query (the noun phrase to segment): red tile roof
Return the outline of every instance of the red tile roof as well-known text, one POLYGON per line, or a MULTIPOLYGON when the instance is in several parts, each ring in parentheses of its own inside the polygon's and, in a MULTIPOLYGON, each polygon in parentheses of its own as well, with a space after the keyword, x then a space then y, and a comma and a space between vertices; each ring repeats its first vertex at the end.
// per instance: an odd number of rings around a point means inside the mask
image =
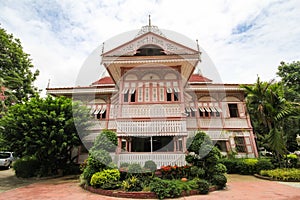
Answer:
POLYGON ((92 85, 108 84, 114 84, 114 83, 111 77, 105 76, 107 77, 104 77, 92 83, 92 85))
POLYGON ((213 81, 201 75, 197 74, 192 74, 188 82, 193 82, 191 83, 195 82, 193 83, 198 82, 211 82, 213 81))
MULTIPOLYGON (((189 80, 189 82, 193 83, 206 82, 211 82, 213 81, 205 77, 198 74, 192 74, 189 80)), ((102 78, 97 81, 93 82, 92 85, 111 84, 115 84, 114 83, 111 77, 107 76, 102 78)))

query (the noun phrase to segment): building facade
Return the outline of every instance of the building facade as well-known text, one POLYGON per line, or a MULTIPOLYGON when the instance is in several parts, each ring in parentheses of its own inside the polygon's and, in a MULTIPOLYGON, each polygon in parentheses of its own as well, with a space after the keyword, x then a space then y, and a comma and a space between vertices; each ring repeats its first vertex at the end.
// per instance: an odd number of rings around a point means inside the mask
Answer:
POLYGON ((184 165, 187 151, 187 139, 193 137, 196 131, 201 130, 207 133, 224 155, 235 151, 239 157, 257 157, 257 150, 253 131, 246 108, 244 96, 244 91, 239 84, 224 84, 216 83, 197 72, 197 67, 201 60, 201 53, 199 48, 192 48, 168 38, 157 27, 150 24, 142 28, 135 38, 107 51, 103 50, 101 57, 102 63, 109 75, 101 78, 89 86, 83 87, 61 88, 47 88, 47 93, 56 96, 66 96, 81 100, 91 109, 90 113, 94 121, 95 126, 89 130, 89 135, 83 139, 88 146, 103 129, 109 129, 117 132, 118 144, 114 157, 115 161, 119 164, 124 162, 144 164, 146 160, 153 160, 159 167, 163 165, 184 165))

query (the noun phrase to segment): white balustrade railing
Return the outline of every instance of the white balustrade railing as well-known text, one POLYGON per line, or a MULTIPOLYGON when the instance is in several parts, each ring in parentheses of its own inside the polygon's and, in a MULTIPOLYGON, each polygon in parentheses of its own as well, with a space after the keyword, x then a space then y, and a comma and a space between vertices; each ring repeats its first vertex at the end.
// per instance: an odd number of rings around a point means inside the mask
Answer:
POLYGON ((197 129, 198 127, 198 122, 197 118, 187 118, 186 121, 188 130, 189 129, 193 128, 197 129))
POLYGON ((231 132, 226 132, 221 130, 217 131, 211 130, 207 130, 206 133, 212 140, 224 139, 228 139, 232 134, 231 132))
POLYGON ((145 162, 149 160, 151 160, 155 162, 158 168, 162 167, 160 166, 173 165, 182 166, 186 164, 185 158, 185 154, 183 153, 157 153, 151 152, 153 153, 148 152, 150 153, 129 153, 116 155, 116 160, 118 156, 118 165, 119 167, 121 163, 137 163, 141 165, 142 166, 144 166, 145 162))
POLYGON ((90 130, 98 130, 105 129, 106 127, 107 121, 105 120, 92 120, 91 122, 91 126, 87 129, 90 130))
POLYGON ((118 121, 116 122, 117 128, 117 132, 120 133, 153 133, 151 134, 160 133, 158 134, 165 133, 186 133, 187 131, 186 126, 186 122, 184 121, 170 120, 162 120, 160 121, 118 121))
POLYGON ((247 122, 247 119, 243 118, 226 118, 225 121, 225 128, 249 128, 249 126, 247 122))
POLYGON ((133 118, 140 117, 181 117, 182 115, 181 108, 180 104, 149 104, 147 105, 122 105, 121 112, 119 116, 123 118, 128 118, 135 117, 133 118))
POLYGON ((222 120, 221 118, 201 118, 199 119, 200 123, 200 128, 221 128, 223 127, 222 120))
POLYGON ((117 129, 116 121, 112 119, 110 121, 109 119, 108 125, 108 129, 117 129))

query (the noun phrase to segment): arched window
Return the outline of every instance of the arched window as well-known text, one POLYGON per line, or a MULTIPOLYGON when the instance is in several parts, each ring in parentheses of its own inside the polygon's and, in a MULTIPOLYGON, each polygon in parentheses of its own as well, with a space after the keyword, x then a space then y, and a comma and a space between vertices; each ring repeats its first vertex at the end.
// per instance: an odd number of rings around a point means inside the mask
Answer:
POLYGON ((167 55, 163 52, 165 51, 160 47, 155 45, 145 45, 147 46, 143 46, 137 50, 135 56, 152 56, 163 55, 167 55))

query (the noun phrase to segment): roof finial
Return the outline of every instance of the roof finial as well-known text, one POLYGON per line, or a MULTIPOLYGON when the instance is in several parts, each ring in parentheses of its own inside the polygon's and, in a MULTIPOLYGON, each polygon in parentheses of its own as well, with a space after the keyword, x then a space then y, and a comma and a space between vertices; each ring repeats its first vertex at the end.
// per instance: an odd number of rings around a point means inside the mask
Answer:
POLYGON ((50 88, 50 79, 48 79, 47 88, 50 88))
POLYGON ((201 62, 201 57, 200 57, 202 53, 200 50, 199 43, 198 44, 198 39, 196 39, 197 47, 197 48, 199 55, 199 59, 201 62))
POLYGON ((105 43, 103 41, 102 46, 102 55, 104 52, 104 45, 105 43))
POLYGON ((151 27, 151 15, 149 15, 149 27, 151 27))

